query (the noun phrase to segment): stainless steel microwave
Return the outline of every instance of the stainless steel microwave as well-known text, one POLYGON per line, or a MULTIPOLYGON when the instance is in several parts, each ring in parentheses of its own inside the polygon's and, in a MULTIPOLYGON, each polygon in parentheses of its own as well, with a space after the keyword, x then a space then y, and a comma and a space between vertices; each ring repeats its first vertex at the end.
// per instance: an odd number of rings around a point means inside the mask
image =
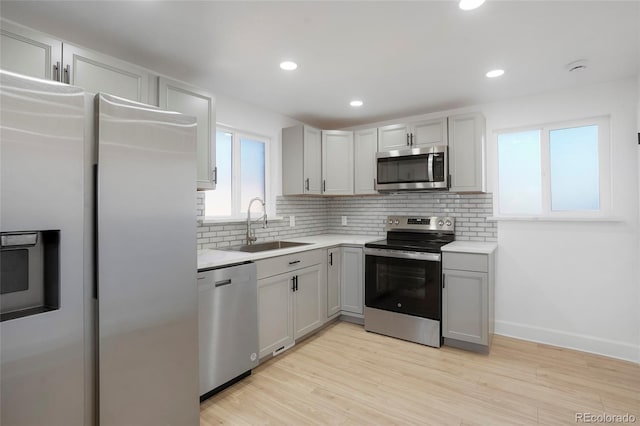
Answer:
POLYGON ((447 145, 440 145, 431 147, 381 152, 376 155, 376 166, 377 170, 376 191, 398 191, 415 190, 419 191, 432 190, 447 190, 449 186, 448 161, 447 145))

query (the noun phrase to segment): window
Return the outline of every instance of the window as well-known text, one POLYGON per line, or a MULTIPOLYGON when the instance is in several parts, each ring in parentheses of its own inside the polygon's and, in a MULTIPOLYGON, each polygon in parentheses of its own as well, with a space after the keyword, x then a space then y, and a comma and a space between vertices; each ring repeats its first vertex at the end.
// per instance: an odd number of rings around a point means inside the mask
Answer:
POLYGON ((512 131, 499 132, 497 137, 498 159, 498 211, 501 216, 573 217, 590 217, 601 216, 609 212, 610 203, 609 130, 608 118, 598 118, 555 125, 550 125, 512 131))
MULTIPOLYGON (((249 134, 228 128, 218 127, 216 133, 216 153, 217 181, 216 190, 205 191, 205 216, 214 219, 223 219, 246 218, 248 204, 252 198, 258 197, 266 201, 268 145, 268 138, 249 134)), ((255 202, 250 211, 258 213, 262 212, 262 204, 255 202)))

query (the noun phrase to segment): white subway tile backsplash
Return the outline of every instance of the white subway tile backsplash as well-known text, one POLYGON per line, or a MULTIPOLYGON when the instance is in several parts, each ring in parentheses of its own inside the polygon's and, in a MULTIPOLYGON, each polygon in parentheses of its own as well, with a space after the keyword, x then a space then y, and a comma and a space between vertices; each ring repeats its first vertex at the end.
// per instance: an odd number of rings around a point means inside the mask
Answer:
MULTIPOLYGON (((285 196, 276 197, 276 214, 286 220, 269 222, 268 228, 264 230, 259 222, 253 227, 259 240, 283 239, 328 233, 357 234, 384 236, 386 217, 390 215, 447 215, 456 218, 456 240, 497 241, 497 224, 486 220, 492 214, 492 194, 411 193, 369 196, 341 197, 285 196), (288 217, 295 214, 297 224, 290 228, 288 217), (342 216, 347 216, 349 225, 342 226, 342 216)), ((242 223, 222 223, 216 224, 198 225, 197 248, 216 248, 244 244, 246 236, 246 225, 242 223)), ((197 193, 196 217, 201 221, 204 216, 204 194, 197 193)))

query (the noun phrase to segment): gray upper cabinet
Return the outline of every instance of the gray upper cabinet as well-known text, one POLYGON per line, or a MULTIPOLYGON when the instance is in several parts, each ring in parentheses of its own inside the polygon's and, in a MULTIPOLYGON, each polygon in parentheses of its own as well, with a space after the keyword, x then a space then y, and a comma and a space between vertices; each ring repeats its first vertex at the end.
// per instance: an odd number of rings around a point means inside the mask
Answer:
POLYGON ((215 100, 212 95, 202 90, 180 82, 160 77, 158 94, 159 106, 164 109, 175 111, 196 117, 198 125, 197 130, 197 189, 202 190, 215 189, 217 177, 215 162, 215 100))
POLYGON ((326 195, 349 195, 353 194, 354 165, 353 156, 354 151, 353 140, 353 132, 349 131, 342 131, 330 130, 328 131, 322 131, 322 193, 326 195))
POLYGON ((148 102, 149 73, 144 69, 112 57, 64 43, 63 48, 63 81, 83 88, 87 91, 95 93, 103 92, 131 100, 144 103, 148 102))
POLYGON ((147 103, 150 76, 147 70, 115 58, 75 46, 36 31, 2 20, 0 66, 6 70, 38 78, 55 80, 77 86, 93 93, 103 92, 138 102, 147 103))
POLYGON ((378 128, 378 152, 406 149, 410 148, 410 139, 411 127, 407 124, 394 124, 378 128))
POLYGON ((282 129, 282 173, 283 195, 312 194, 322 194, 322 169, 321 165, 322 149, 321 130, 308 126, 300 125, 282 129))
POLYGON ((406 124, 396 124, 385 126, 378 128, 378 151, 381 152, 406 149, 427 147, 447 144, 447 117, 432 119, 406 124))
POLYGON ((484 160, 485 118, 481 113, 470 113, 449 117, 449 169, 451 176, 450 192, 484 192, 483 166, 484 160))
POLYGON ((411 148, 417 148, 428 147, 440 145, 447 145, 448 141, 447 136, 447 117, 433 119, 412 123, 412 133, 411 148))
POLYGON ((59 72, 62 60, 62 42, 46 35, 12 23, 2 20, 0 31, 0 68, 9 71, 32 77, 59 81, 59 72))
POLYGON ((374 128, 370 129, 360 130, 354 132, 354 194, 376 194, 375 186, 376 172, 376 156, 378 140, 377 129, 374 128))

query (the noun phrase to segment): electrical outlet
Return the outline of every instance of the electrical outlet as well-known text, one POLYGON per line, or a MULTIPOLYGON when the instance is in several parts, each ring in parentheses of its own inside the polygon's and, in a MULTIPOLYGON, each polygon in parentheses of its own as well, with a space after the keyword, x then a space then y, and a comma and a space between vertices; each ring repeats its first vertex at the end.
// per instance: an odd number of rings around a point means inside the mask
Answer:
POLYGON ((342 216, 341 219, 342 226, 346 226, 347 224, 347 216, 342 216))
POLYGON ((289 218, 289 226, 291 227, 295 227, 295 216, 293 215, 292 214, 289 218))

